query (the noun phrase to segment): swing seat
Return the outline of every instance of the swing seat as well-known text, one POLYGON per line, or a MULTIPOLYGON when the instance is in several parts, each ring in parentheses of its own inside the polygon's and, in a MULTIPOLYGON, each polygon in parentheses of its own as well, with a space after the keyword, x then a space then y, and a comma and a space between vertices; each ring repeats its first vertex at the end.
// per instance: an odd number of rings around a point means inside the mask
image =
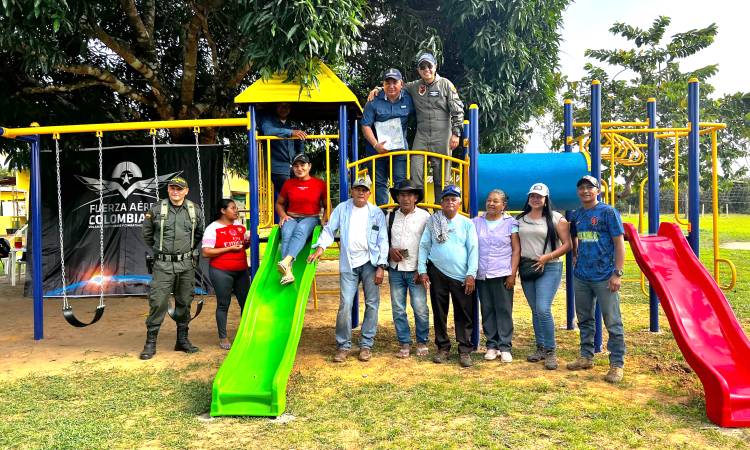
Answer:
MULTIPOLYGON (((194 320, 200 313, 202 310, 204 302, 203 298, 202 298, 198 300, 196 311, 194 316, 190 318, 190 321, 194 320)), ((174 320, 175 320, 175 310, 173 306, 171 301, 168 301, 168 313, 170 317, 174 320)))
POLYGON ((84 323, 80 321, 76 318, 74 314, 71 306, 64 306, 62 309, 63 315, 67 322, 75 327, 81 328, 86 327, 95 323, 99 321, 103 315, 105 309, 105 305, 101 304, 96 308, 95 315, 92 321, 88 323, 84 323))

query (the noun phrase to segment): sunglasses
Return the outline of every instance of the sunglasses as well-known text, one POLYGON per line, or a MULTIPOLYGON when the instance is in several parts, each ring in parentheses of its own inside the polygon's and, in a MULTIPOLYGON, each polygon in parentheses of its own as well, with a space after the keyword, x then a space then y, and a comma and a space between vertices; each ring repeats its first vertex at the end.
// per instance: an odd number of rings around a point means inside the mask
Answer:
POLYGON ((432 69, 433 67, 433 65, 429 63, 427 63, 419 65, 419 70, 423 70, 432 69))

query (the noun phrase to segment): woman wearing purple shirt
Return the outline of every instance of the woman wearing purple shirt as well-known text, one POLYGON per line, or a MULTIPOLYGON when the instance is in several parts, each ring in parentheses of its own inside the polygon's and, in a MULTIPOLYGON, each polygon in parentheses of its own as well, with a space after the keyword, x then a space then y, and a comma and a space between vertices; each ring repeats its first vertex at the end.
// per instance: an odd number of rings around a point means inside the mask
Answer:
POLYGON ((513 330, 512 312, 515 277, 520 260, 521 245, 518 235, 518 221, 504 211, 509 197, 501 190, 497 189, 490 192, 486 202, 486 212, 480 216, 473 219, 478 235, 478 255, 477 290, 481 305, 482 324, 487 343, 487 352, 484 360, 495 360, 499 354, 502 362, 507 363, 512 361, 511 353, 513 330))

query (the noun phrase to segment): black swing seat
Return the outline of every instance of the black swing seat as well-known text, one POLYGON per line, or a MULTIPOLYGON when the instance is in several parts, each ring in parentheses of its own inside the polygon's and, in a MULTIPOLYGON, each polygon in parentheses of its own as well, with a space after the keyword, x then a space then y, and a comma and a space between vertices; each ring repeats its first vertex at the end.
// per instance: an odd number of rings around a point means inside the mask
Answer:
POLYGON ((64 317, 68 323, 76 327, 81 328, 86 327, 95 323, 99 321, 103 315, 105 309, 105 305, 101 305, 96 308, 95 315, 93 319, 90 323, 84 323, 78 320, 73 313, 72 306, 69 305, 62 308, 62 310, 64 317))
MULTIPOLYGON (((204 302, 202 298, 198 301, 196 311, 194 316, 190 318, 190 321, 194 320, 200 313, 202 310, 204 302)), ((171 319, 175 320, 175 310, 173 306, 171 301, 168 301, 168 313, 171 319)))

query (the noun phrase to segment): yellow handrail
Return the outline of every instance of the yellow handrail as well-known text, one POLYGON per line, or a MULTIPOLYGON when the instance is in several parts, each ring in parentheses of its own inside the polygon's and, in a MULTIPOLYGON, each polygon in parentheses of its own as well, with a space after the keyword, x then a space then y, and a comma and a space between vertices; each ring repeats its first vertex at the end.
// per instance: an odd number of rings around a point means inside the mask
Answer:
POLYGON ((679 138, 676 133, 674 133, 675 141, 675 170, 674 189, 675 193, 674 216, 677 223, 688 227, 688 231, 691 232, 691 223, 682 221, 679 217, 679 138))
POLYGON ((640 191, 639 214, 639 234, 643 234, 644 211, 644 186, 648 179, 646 176, 640 185, 640 191))
POLYGON ((721 289, 726 290, 733 289, 736 284, 736 268, 732 262, 728 260, 719 258, 718 218, 719 214, 718 207, 718 168, 717 145, 717 130, 711 131, 712 147, 712 187, 713 191, 712 195, 713 199, 713 236, 714 258, 714 276, 717 284, 721 289), (720 285, 720 263, 728 263, 732 275, 730 284, 727 286, 720 285))

